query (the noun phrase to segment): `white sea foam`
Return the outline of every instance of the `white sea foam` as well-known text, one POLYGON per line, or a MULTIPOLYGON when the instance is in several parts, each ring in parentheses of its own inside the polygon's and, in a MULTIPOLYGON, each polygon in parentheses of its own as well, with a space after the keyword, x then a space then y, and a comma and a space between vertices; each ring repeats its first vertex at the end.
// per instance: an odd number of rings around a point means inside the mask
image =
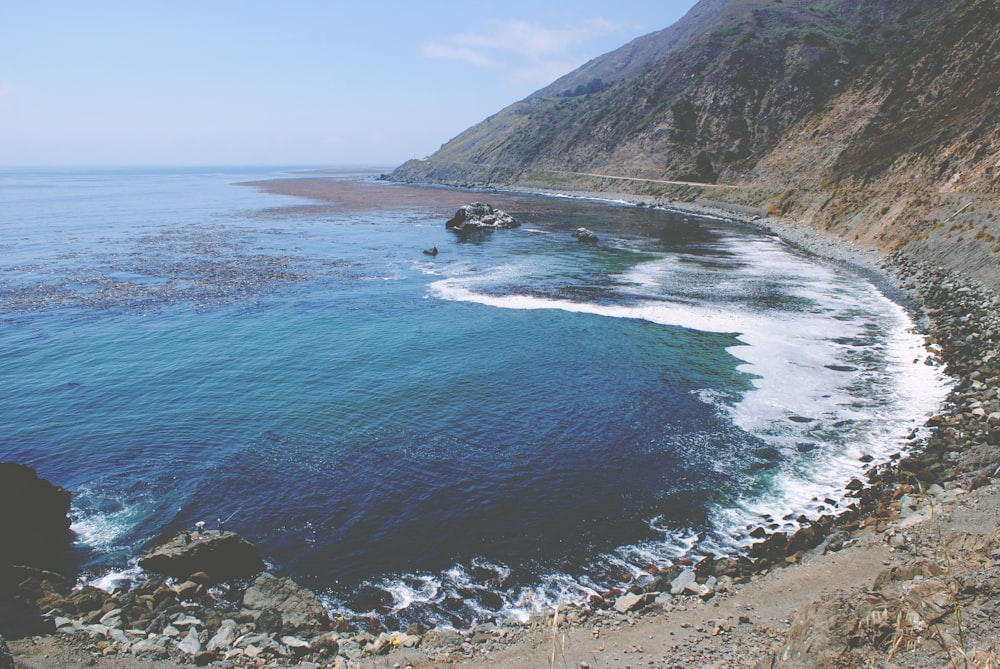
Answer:
MULTIPOLYGON (((727 253, 715 275, 695 258, 671 255, 637 265, 622 278, 623 292, 633 299, 621 304, 592 303, 530 294, 484 292, 483 288, 504 283, 516 268, 505 267, 473 277, 456 276, 431 283, 431 294, 441 299, 473 302, 504 309, 552 309, 617 318, 628 318, 708 332, 735 334, 741 343, 728 351, 743 363, 738 368, 752 379, 752 388, 734 404, 705 390, 700 397, 726 413, 735 425, 780 452, 780 469, 772 475, 771 484, 747 493, 725 507, 714 509, 711 549, 734 549, 748 540, 742 531, 768 517, 780 519, 794 514, 813 518, 842 506, 847 481, 864 473, 863 455, 879 462, 904 449, 906 436, 936 409, 946 392, 947 382, 939 369, 919 363, 927 354, 906 313, 869 283, 797 255, 776 238, 723 238, 721 246, 727 253), (769 304, 769 290, 794 307, 769 304)), ((664 557, 676 552, 665 545, 651 548, 648 558, 664 557)), ((665 535, 666 544, 679 538, 665 535)))
POLYGON ((128 494, 122 492, 100 493, 85 487, 73 492, 77 503, 70 512, 72 522, 71 530, 79 536, 78 543, 91 547, 102 552, 110 552, 124 548, 125 540, 132 532, 146 511, 143 500, 130 498, 128 494))
POLYGON ((84 583, 98 588, 110 593, 118 589, 123 588, 142 581, 145 573, 136 563, 132 563, 130 566, 124 569, 112 570, 95 577, 86 579, 84 583))

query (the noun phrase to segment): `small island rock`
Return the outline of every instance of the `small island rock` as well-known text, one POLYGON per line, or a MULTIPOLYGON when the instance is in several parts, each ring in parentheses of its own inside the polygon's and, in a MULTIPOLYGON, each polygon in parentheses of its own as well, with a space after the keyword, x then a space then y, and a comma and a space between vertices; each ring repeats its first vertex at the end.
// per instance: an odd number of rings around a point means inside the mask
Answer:
POLYGON ((599 239, 595 233, 584 227, 580 227, 572 233, 572 236, 582 242, 591 243, 596 243, 599 239))
POLYGON ((446 224, 446 228, 460 233, 475 230, 485 230, 508 229, 516 228, 521 224, 508 213, 498 209, 494 209, 491 205, 482 203, 473 203, 459 208, 456 213, 446 224))

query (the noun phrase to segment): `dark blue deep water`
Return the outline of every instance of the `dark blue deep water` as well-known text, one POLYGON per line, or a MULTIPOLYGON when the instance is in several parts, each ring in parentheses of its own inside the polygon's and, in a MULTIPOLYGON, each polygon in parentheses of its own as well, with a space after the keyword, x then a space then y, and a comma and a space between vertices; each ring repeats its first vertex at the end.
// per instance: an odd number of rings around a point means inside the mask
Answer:
POLYGON ((460 625, 485 615, 525 615, 531 608, 581 599, 621 577, 699 550, 737 550, 762 517, 813 516, 832 509, 818 499, 842 500, 845 483, 862 472, 861 455, 885 459, 944 394, 937 371, 927 366, 905 314, 862 278, 799 255, 777 239, 726 222, 580 199, 420 188, 377 182, 359 170, 311 174, 251 168, 208 170, 0 170, 0 459, 22 462, 74 493, 74 528, 86 573, 100 584, 129 575, 143 543, 163 533, 221 518, 259 547, 272 568, 320 592, 337 615, 368 614, 460 625), (519 229, 461 239, 443 226, 459 203, 481 200, 504 208, 523 221, 519 229), (240 183, 270 178, 326 189, 325 201, 276 194, 240 183), (599 244, 582 244, 569 233, 581 225, 598 232, 599 244))

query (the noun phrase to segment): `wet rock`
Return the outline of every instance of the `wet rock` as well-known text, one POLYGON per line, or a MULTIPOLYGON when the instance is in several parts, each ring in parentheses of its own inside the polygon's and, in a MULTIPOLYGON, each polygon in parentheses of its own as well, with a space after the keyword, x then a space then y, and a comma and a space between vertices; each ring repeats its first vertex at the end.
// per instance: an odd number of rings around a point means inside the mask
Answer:
POLYGON ((595 243, 600 240, 595 233, 584 227, 579 227, 572 234, 573 237, 582 242, 589 243, 595 243))
POLYGON ((215 582, 248 577, 261 572, 265 567, 255 547, 234 532, 216 533, 190 533, 182 533, 166 542, 139 559, 138 564, 144 570, 184 579, 197 572, 206 572, 215 582))
POLYGON ((494 209, 491 205, 482 203, 475 203, 459 208, 456 213, 446 224, 446 229, 461 233, 476 230, 489 230, 517 228, 520 224, 510 214, 498 209, 494 209))

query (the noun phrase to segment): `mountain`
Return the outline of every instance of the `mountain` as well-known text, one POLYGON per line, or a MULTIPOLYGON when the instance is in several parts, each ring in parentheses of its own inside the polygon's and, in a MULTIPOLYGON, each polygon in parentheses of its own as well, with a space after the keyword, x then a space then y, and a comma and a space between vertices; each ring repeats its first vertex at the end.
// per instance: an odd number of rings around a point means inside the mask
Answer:
POLYGON ((1000 287, 997 205, 1000 188, 1000 4, 995 0, 702 0, 672 27, 644 36, 591 62, 463 132, 427 159, 409 161, 393 172, 393 179, 470 186, 626 192, 658 202, 704 200, 771 211, 885 251, 911 245, 935 263, 958 267, 995 287, 1000 287))

